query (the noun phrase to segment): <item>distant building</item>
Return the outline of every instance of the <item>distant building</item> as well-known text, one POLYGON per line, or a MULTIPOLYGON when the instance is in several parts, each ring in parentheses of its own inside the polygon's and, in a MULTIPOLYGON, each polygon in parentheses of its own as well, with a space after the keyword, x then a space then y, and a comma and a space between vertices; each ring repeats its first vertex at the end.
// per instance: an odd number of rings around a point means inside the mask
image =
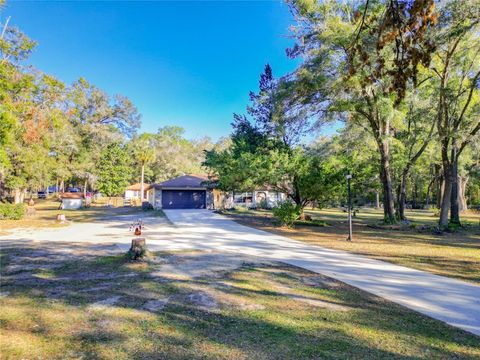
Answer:
POLYGON ((151 185, 148 191, 147 199, 155 209, 213 209, 232 208, 236 206, 242 206, 250 208, 262 207, 269 208, 273 207, 282 201, 286 200, 286 195, 268 188, 264 188, 249 192, 224 192, 215 188, 214 182, 212 183, 206 175, 194 175, 190 174, 171 179, 161 183, 151 185))
POLYGON ((64 209, 78 209, 84 206, 84 197, 82 193, 62 193, 60 196, 62 201, 61 208, 64 209))
POLYGON ((155 209, 214 209, 213 202, 212 189, 207 185, 208 177, 201 175, 185 175, 157 184, 152 184, 148 192, 148 200, 155 209))
MULTIPOLYGON (((141 200, 141 195, 140 197, 141 191, 141 183, 136 183, 126 188, 124 195, 124 199, 127 200, 133 200, 138 199, 136 200, 141 200)), ((144 183, 144 199, 147 199, 148 194, 148 190, 150 190, 151 185, 149 184, 144 183)))

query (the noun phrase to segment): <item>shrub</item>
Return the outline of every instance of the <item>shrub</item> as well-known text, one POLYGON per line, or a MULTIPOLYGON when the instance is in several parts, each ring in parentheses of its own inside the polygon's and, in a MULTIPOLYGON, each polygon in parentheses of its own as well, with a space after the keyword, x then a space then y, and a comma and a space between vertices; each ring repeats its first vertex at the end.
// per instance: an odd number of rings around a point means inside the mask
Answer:
POLYGON ((143 201, 145 202, 142 202, 142 210, 145 211, 153 210, 154 209, 152 204, 147 201, 143 201))
POLYGON ((22 203, 20 204, 0 203, 0 220, 2 219, 19 220, 23 218, 25 214, 26 210, 26 206, 22 203))
POLYGON ((262 209, 269 209, 270 207, 267 200, 265 199, 261 199, 259 203, 257 204, 257 208, 262 209))
POLYGON ((288 201, 280 203, 272 209, 273 211, 273 215, 276 217, 282 227, 283 226, 292 227, 294 223, 298 218, 301 213, 301 209, 300 206, 296 205, 288 201))

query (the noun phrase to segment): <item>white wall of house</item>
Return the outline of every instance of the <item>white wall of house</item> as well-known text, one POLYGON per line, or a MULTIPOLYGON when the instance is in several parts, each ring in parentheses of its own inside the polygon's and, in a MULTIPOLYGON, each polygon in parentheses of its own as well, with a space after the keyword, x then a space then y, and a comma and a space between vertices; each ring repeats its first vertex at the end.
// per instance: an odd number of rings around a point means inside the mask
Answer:
POLYGON ((286 194, 280 192, 272 191, 267 191, 267 202, 269 207, 273 207, 277 205, 277 204, 286 200, 286 194))
POLYGON ((83 200, 81 199, 63 199, 62 202, 62 208, 65 209, 78 209, 82 207, 83 205, 83 200))
POLYGON ((258 207, 262 205, 262 200, 264 199, 267 207, 274 207, 279 203, 286 200, 286 194, 274 191, 260 190, 256 190, 258 191, 240 193, 240 192, 234 194, 231 192, 226 196, 225 203, 225 208, 229 208, 237 206, 252 208, 258 207))
POLYGON ((124 196, 125 199, 127 200, 136 199, 140 199, 140 191, 132 190, 126 190, 124 196))
POLYGON ((153 207, 153 200, 152 200, 154 196, 155 192, 155 190, 156 189, 152 188, 147 191, 146 199, 153 207))

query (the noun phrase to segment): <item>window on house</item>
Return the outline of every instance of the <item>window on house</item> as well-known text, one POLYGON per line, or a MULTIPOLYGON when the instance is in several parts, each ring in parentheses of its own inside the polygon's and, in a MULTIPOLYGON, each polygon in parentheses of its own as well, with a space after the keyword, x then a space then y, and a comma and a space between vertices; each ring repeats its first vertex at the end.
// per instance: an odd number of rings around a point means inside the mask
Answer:
POLYGON ((234 198, 234 202, 237 203, 251 203, 253 200, 253 193, 251 192, 246 192, 244 193, 235 193, 234 198))

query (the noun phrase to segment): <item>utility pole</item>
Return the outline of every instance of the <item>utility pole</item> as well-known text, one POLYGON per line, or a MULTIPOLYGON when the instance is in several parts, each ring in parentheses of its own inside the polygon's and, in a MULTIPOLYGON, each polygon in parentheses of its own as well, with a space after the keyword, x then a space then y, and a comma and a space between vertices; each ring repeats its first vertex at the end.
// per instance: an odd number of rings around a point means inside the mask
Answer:
POLYGON ((352 176, 353 175, 350 174, 346 175, 348 187, 348 216, 349 230, 349 234, 346 240, 348 241, 352 241, 353 240, 352 231, 352 210, 351 191, 351 180, 352 176))

